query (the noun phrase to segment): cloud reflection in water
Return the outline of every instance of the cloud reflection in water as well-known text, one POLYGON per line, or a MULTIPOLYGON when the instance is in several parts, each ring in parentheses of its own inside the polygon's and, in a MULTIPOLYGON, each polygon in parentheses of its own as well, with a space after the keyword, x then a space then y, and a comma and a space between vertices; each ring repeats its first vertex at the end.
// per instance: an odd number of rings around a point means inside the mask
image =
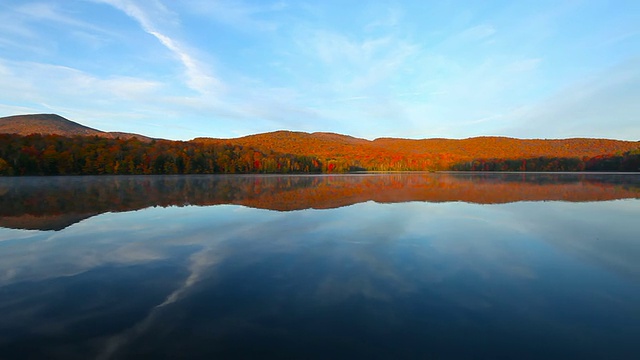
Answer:
POLYGON ((563 357, 605 354, 622 357, 635 348, 640 299, 640 255, 638 244, 640 201, 634 199, 598 202, 521 202, 488 205, 453 202, 360 203, 335 209, 280 212, 231 205, 154 208, 95 216, 56 232, 25 232, 24 238, 7 238, 17 230, 0 229, 0 310, 6 315, 0 322, 0 350, 5 354, 19 354, 27 343, 33 357, 82 358, 89 354, 109 358, 134 358, 141 353, 160 358, 183 355, 185 350, 209 356, 267 357, 274 356, 334 357, 338 356, 401 357, 440 356, 470 358, 479 354, 498 357, 563 357))

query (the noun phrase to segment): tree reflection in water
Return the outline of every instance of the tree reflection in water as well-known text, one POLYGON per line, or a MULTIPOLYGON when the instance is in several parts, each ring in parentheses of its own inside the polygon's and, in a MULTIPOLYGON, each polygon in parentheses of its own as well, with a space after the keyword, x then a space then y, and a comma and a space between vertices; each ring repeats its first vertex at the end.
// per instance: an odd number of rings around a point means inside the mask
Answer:
POLYGON ((432 202, 445 202, 458 201, 482 204, 493 204, 523 201, 562 201, 577 202, 640 198, 640 175, 626 174, 526 173, 391 173, 387 174, 306 175, 218 175, 156 176, 101 176, 0 178, 0 226, 23 229, 60 230, 83 219, 102 213, 132 211, 154 206, 169 206, 237 204, 249 207, 281 211, 336 208, 369 201, 388 203, 413 201, 432 202))

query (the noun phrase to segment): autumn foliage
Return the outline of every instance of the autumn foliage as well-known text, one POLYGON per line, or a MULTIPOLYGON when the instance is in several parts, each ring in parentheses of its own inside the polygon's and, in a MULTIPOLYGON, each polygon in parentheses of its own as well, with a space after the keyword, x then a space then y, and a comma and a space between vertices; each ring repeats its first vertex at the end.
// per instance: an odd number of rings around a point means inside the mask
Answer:
POLYGON ((357 174, 272 176, 235 175, 153 176, 144 177, 134 176, 59 177, 47 178, 36 177, 17 179, 0 177, 0 226, 13 228, 58 230, 89 217, 106 212, 131 211, 153 206, 173 206, 233 204, 256 208, 284 211, 335 208, 370 201, 389 203, 412 201, 433 202, 463 201, 471 203, 490 204, 523 201, 544 201, 555 200, 580 202, 635 198, 640 198, 640 184, 636 175, 531 173, 503 173, 499 174, 479 173, 388 173, 384 174, 357 174))
POLYGON ((636 142, 599 139, 525 140, 496 137, 483 137, 460 140, 438 139, 413 140, 384 138, 371 141, 337 134, 280 131, 232 139, 197 138, 191 141, 175 141, 163 140, 141 141, 136 138, 109 138, 94 136, 27 135, 0 134, 0 174, 9 175, 172 174, 255 173, 341 173, 360 170, 373 171, 427 171, 450 170, 481 171, 640 171, 640 143, 636 142))
POLYGON ((273 173, 320 172, 320 164, 312 157, 258 151, 252 148, 231 144, 198 144, 189 142, 162 140, 154 140, 150 142, 142 142, 136 139, 111 139, 97 136, 87 137, 80 136, 66 137, 55 135, 35 135, 23 136, 8 134, 0 134, 0 173, 11 175, 72 175, 127 174, 200 174, 223 173, 273 173))
POLYGON ((478 170, 489 171, 493 170, 516 171, 581 171, 585 170, 620 171, 640 171, 640 167, 637 163, 640 147, 640 142, 599 139, 528 140, 501 137, 479 137, 459 140, 449 139, 425 139, 419 140, 388 138, 380 138, 372 141, 331 133, 311 133, 280 131, 276 132, 254 135, 229 140, 205 138, 196 138, 194 142, 204 144, 219 144, 229 141, 244 146, 260 149, 265 149, 297 155, 307 155, 317 158, 323 165, 323 172, 343 172, 357 170, 380 171, 403 171, 478 170), (497 166, 501 162, 509 162, 509 166, 497 166), (522 167, 524 159, 529 165, 522 167), (486 165, 496 162, 496 166, 486 165))

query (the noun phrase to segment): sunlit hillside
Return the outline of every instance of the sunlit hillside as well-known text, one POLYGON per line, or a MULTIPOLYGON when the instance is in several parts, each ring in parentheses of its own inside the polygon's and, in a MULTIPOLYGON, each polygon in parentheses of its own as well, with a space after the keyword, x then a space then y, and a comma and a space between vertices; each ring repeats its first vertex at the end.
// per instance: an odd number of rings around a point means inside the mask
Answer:
POLYGON ((25 115, 0 118, 0 174, 16 175, 91 174, 181 174, 204 173, 294 173, 368 171, 440 171, 444 170, 523 171, 640 171, 640 142, 603 139, 576 138, 572 139, 520 139, 501 137, 477 137, 465 139, 423 139, 419 140, 388 138, 370 140, 332 133, 314 133, 279 131, 228 139, 200 138, 185 142, 149 138, 133 134, 105 132, 87 127, 56 115, 25 115))
POLYGON ((55 114, 31 114, 27 115, 19 115, 4 117, 0 117, 0 133, 11 134, 16 134, 24 136, 34 134, 52 134, 64 136, 97 136, 107 138, 116 138, 127 139, 135 137, 141 141, 151 141, 151 138, 141 135, 122 132, 107 132, 88 127, 55 114))
POLYGON ((339 170, 359 169, 380 170, 448 170, 454 165, 475 160, 501 159, 506 160, 545 158, 572 158, 581 159, 594 157, 619 155, 640 148, 640 142, 625 141, 605 139, 587 139, 583 138, 546 140, 538 139, 519 139, 503 137, 477 137, 466 139, 424 139, 418 140, 390 138, 382 138, 371 141, 338 134, 279 131, 231 139, 196 138, 193 142, 207 144, 235 144, 262 150, 299 155, 314 156, 325 162, 334 162, 339 170))

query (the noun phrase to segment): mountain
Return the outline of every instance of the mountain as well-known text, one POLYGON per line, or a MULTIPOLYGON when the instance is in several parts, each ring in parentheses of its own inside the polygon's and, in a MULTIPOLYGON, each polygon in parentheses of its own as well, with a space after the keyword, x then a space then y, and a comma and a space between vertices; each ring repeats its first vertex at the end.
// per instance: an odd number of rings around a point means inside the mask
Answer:
POLYGON ((19 115, 4 117, 0 118, 0 133, 11 133, 25 136, 32 134, 52 134, 70 137, 75 136, 96 136, 108 138, 118 138, 127 139, 135 137, 142 141, 148 142, 152 140, 151 138, 137 134, 118 132, 106 132, 88 127, 67 119, 56 114, 32 114, 28 115, 19 115))
POLYGON ((321 132, 309 133, 283 130, 228 139, 212 138, 197 138, 187 142, 164 140, 153 142, 149 138, 134 134, 105 132, 87 127, 53 114, 0 117, 0 133, 26 135, 34 133, 58 134, 66 136, 85 135, 124 140, 134 136, 146 142, 145 146, 131 146, 115 141, 109 144, 85 138, 70 139, 66 141, 68 148, 64 149, 59 141, 52 143, 53 139, 42 141, 25 142, 16 135, 5 135, 0 150, 0 174, 81 174, 124 173, 128 174, 286 172, 344 172, 361 170, 376 171, 440 171, 444 170, 499 171, 640 171, 640 142, 589 138, 555 139, 519 139, 506 137, 486 136, 463 139, 417 139, 381 138, 370 140, 333 133, 321 132))
POLYGON ((513 158, 551 156, 560 157, 583 156, 594 156, 632 150, 640 148, 640 142, 604 139, 579 138, 565 139, 521 139, 505 137, 476 137, 464 139, 444 139, 440 138, 426 139, 381 138, 370 140, 332 133, 310 133, 286 131, 277 131, 230 139, 208 138, 195 138, 192 142, 223 144, 227 143, 300 155, 328 156, 353 155, 372 153, 386 156, 437 155, 447 154, 455 157, 513 158))
POLYGON ((422 169, 441 170, 451 169, 451 165, 480 160, 485 161, 490 159, 513 160, 523 160, 543 158, 590 158, 607 155, 614 155, 640 149, 640 142, 603 139, 577 138, 569 139, 520 139, 504 137, 477 137, 465 139, 424 139, 380 138, 373 140, 361 139, 333 133, 311 133, 284 131, 271 132, 231 139, 197 138, 191 141, 203 144, 229 144, 252 148, 265 152, 271 151, 301 156, 313 156, 323 161, 334 161, 339 164, 346 164, 351 169, 357 168, 387 170, 418 170, 422 169), (381 163, 387 164, 380 168, 381 163))
MULTIPOLYGON (((229 139, 198 137, 189 142, 199 144, 210 144, 239 146, 252 148, 266 153, 271 152, 301 156, 312 156, 324 160, 337 160, 346 159, 365 164, 376 159, 394 160, 437 161, 448 163, 452 161, 467 161, 475 159, 524 159, 542 157, 558 157, 562 158, 579 157, 590 157, 627 152, 640 148, 640 142, 603 139, 582 138, 562 139, 522 139, 486 136, 463 139, 445 139, 441 138, 421 139, 381 138, 370 140, 328 132, 319 132, 311 133, 282 130, 229 139)), ((153 140, 143 135, 119 132, 106 132, 85 126, 55 114, 34 114, 32 115, 19 115, 0 118, 0 133, 13 133, 21 135, 37 134, 55 134, 65 136, 93 136, 128 139, 134 137, 147 142, 153 140)))
POLYGON ((196 143, 217 144, 230 144, 254 148, 263 151, 270 151, 295 155, 308 156, 332 157, 343 154, 347 154, 360 153, 377 149, 371 141, 340 134, 321 132, 311 133, 288 131, 281 130, 273 132, 251 135, 243 137, 230 139, 210 138, 196 138, 191 141, 196 143))
POLYGON ((373 143, 389 150, 406 154, 450 154, 454 156, 467 157, 471 155, 475 158, 479 157, 486 158, 528 158, 550 156, 556 157, 595 156, 606 154, 613 154, 620 151, 629 151, 640 147, 640 142, 603 139, 581 138, 559 139, 520 139, 505 137, 490 137, 484 136, 465 139, 426 139, 418 140, 385 138, 375 139, 373 143))

